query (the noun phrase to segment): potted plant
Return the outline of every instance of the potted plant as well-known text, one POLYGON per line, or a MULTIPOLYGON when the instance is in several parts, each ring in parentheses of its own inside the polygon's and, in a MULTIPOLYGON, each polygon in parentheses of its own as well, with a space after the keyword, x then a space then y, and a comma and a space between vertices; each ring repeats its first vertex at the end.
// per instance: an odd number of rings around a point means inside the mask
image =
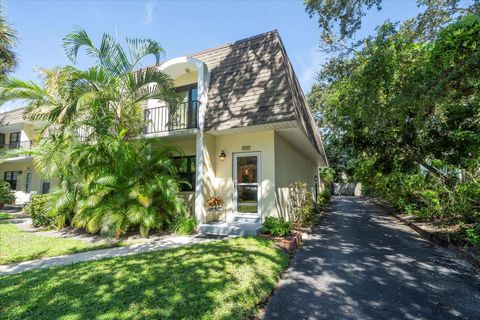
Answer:
POLYGON ((11 189, 11 187, 9 183, 4 181, 0 181, 0 209, 3 209, 4 205, 12 203, 15 199, 15 197, 11 189))
POLYGON ((210 197, 207 201, 207 204, 209 211, 213 211, 214 214, 213 221, 219 220, 218 213, 218 212, 222 207, 223 209, 224 202, 222 198, 217 196, 212 196, 214 197, 210 197))

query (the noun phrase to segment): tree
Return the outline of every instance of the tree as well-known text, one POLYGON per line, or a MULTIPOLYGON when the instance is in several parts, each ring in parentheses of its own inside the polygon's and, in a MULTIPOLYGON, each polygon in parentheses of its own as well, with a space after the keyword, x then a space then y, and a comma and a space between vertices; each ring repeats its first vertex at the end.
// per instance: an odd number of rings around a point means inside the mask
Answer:
POLYGON ((148 39, 126 39, 128 46, 127 51, 110 35, 104 33, 100 47, 96 47, 83 29, 78 29, 65 37, 63 45, 68 57, 76 64, 79 49, 84 48, 87 54, 95 59, 95 65, 87 70, 80 70, 72 66, 38 70, 44 77, 41 85, 8 77, 0 87, 0 101, 21 99, 28 104, 28 117, 33 120, 42 120, 47 122, 41 141, 34 152, 36 169, 45 177, 56 177, 59 181, 59 188, 50 194, 48 207, 58 226, 71 225, 84 228, 90 232, 119 236, 133 228, 138 228, 143 236, 153 229, 165 229, 175 217, 185 215, 185 206, 179 194, 179 184, 171 158, 172 148, 165 146, 152 151, 150 140, 138 139, 144 126, 143 107, 147 100, 158 99, 176 104, 177 98, 171 78, 159 70, 158 66, 163 49, 158 42, 148 39), (149 55, 155 56, 156 65, 140 69, 141 60, 149 55))
POLYGON ((0 80, 2 80, 8 73, 13 71, 16 67, 18 63, 17 57, 15 53, 12 49, 16 44, 18 40, 17 32, 7 23, 5 15, 1 13, 3 12, 2 4, 0 2, 0 80))
MULTIPOLYGON (((305 8, 310 17, 318 16, 318 22, 321 33, 322 48, 330 52, 349 51, 357 47, 362 45, 363 41, 358 41, 348 45, 348 40, 352 38, 361 27, 362 23, 362 19, 368 11, 374 8, 379 12, 381 9, 382 0, 336 0, 332 1, 318 0, 305 0, 305 8)), ((465 1, 457 0, 417 0, 418 7, 425 7, 424 11, 412 19, 405 21, 405 25, 409 30, 411 36, 419 40, 429 40, 433 39, 440 29, 450 23, 454 20, 470 14, 478 14, 480 9, 480 1, 476 0, 465 1)))

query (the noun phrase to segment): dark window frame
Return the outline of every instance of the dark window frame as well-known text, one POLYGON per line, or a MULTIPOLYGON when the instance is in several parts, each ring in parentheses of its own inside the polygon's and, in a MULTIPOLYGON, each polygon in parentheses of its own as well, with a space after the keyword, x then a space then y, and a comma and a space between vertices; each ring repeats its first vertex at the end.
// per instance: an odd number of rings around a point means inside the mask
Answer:
POLYGON ((20 143, 21 136, 21 132, 11 132, 9 136, 9 144, 10 148, 15 148, 19 147, 20 143), (14 136, 17 138, 14 140, 12 140, 12 136, 14 136))
POLYGON ((18 171, 5 171, 4 174, 4 181, 8 182, 10 185, 12 190, 16 190, 18 179, 18 171), (7 180, 7 176, 11 176, 8 178, 7 180), (15 179, 12 178, 15 177, 15 179))
POLYGON ((187 97, 188 95, 187 101, 188 105, 187 114, 187 126, 188 128, 192 128, 197 127, 198 123, 197 122, 198 112, 197 107, 198 109, 198 103, 195 101, 198 101, 198 83, 193 83, 195 84, 192 84, 176 87, 175 90, 176 93, 179 93, 183 91, 187 91, 187 97), (193 99, 193 92, 194 88, 197 92, 196 93, 196 99, 193 99))
POLYGON ((196 183, 196 155, 191 155, 189 156, 180 156, 172 157, 173 162, 177 169, 177 174, 179 178, 186 181, 192 185, 181 184, 179 189, 183 192, 194 192, 196 183), (186 164, 185 168, 180 167, 186 164), (186 163, 182 162, 186 159, 186 163), (186 169, 182 171, 181 169, 186 169))

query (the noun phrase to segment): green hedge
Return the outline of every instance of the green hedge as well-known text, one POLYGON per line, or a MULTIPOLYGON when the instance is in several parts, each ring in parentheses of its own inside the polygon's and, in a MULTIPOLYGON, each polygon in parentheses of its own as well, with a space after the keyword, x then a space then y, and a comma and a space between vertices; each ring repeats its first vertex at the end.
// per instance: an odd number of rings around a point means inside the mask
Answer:
POLYGON ((48 200, 48 195, 32 195, 29 203, 25 210, 26 213, 31 217, 33 225, 36 227, 41 227, 52 226, 54 222, 54 219, 48 215, 48 213, 46 209, 46 205, 48 200))

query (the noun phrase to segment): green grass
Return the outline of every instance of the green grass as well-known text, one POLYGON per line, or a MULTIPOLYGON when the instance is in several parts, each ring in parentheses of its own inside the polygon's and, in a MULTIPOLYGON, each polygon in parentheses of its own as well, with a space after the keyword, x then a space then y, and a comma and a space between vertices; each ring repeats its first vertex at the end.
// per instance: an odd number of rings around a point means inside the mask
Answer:
POLYGON ((254 316, 260 303, 269 295, 275 286, 281 271, 288 265, 288 254, 275 247, 270 241, 259 238, 237 238, 229 240, 213 242, 166 250, 89 262, 43 270, 36 270, 9 276, 0 277, 0 311, 6 319, 60 319, 64 320, 85 319, 248 319, 254 316))
POLYGON ((31 260, 41 258, 81 252, 113 246, 119 244, 113 243, 106 243, 104 242, 96 244, 89 243, 83 240, 75 239, 69 239, 49 237, 35 234, 23 231, 13 224, 6 221, 0 222, 0 264, 7 264, 11 263, 31 260))
POLYGON ((14 216, 13 214, 2 212, 0 212, 0 220, 12 219, 14 216))

